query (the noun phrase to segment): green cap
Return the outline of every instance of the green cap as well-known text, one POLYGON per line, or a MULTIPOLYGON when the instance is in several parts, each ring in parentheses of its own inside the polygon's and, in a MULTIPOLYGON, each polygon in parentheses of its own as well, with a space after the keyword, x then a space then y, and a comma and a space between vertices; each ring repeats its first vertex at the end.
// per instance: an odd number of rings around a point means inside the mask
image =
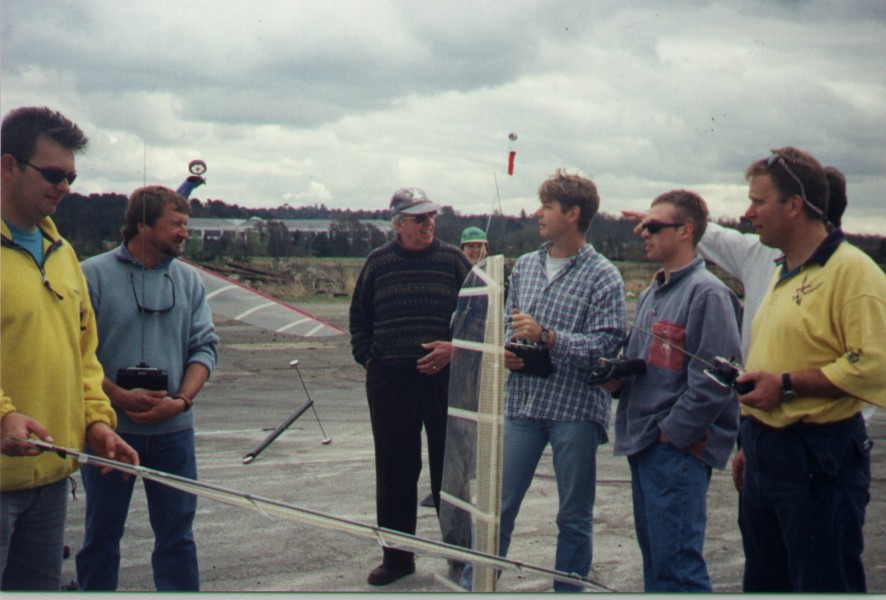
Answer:
POLYGON ((488 243, 485 232, 480 227, 468 227, 461 233, 461 244, 473 242, 479 242, 488 243))

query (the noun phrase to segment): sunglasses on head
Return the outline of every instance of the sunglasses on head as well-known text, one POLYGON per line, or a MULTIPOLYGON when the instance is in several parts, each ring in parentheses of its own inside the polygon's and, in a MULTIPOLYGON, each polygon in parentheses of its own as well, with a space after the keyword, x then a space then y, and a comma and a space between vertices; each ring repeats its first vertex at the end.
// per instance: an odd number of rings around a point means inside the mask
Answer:
POLYGON ((403 218, 408 218, 412 220, 417 224, 422 224, 429 220, 435 220, 437 214, 433 213, 425 213, 427 214, 413 215, 407 215, 403 218))
POLYGON ((805 193, 805 187, 800 179, 790 167, 788 162, 784 157, 774 152, 766 161, 765 166, 770 171, 776 164, 780 164, 785 172, 796 182, 799 188, 801 197, 804 203, 820 217, 824 217, 823 211, 808 200, 805 193))
POLYGON ((17 159, 19 163, 23 164, 34 169, 39 172, 46 181, 54 185, 60 184, 63 180, 67 180, 69 185, 73 183, 77 176, 76 172, 66 173, 63 169, 49 167, 45 168, 38 167, 26 161, 17 159))
POLYGON ((676 228, 685 224, 683 223, 664 223, 656 221, 648 221, 643 224, 641 229, 648 231, 650 235, 654 235, 666 228, 676 228))

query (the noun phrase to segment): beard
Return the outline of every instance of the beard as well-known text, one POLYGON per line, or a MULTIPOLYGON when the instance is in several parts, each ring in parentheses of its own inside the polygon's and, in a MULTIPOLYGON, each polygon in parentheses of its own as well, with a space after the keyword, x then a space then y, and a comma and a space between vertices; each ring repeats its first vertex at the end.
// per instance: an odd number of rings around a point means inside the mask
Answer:
POLYGON ((184 240, 180 242, 163 241, 156 243, 156 248, 166 256, 169 257, 176 258, 180 256, 183 252, 184 240))

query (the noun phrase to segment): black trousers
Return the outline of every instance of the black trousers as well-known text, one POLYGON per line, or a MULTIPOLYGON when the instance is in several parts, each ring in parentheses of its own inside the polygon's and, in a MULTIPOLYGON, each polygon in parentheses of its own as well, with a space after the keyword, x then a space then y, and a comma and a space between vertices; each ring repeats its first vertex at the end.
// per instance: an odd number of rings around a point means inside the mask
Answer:
POLYGON ((747 461, 740 501, 739 524, 741 529, 746 560, 744 579, 744 592, 803 592, 826 593, 843 592, 862 593, 867 590, 862 560, 865 509, 870 497, 870 443, 861 414, 845 421, 824 425, 797 424, 781 429, 771 429, 749 417, 741 423, 741 440, 747 461))
MULTIPOLYGON (((411 534, 415 534, 418 505, 417 485, 422 467, 421 444, 422 427, 426 432, 430 470, 431 488, 436 508, 439 513, 447 414, 449 373, 448 367, 432 377, 420 374, 414 369, 399 369, 390 367, 371 359, 367 367, 366 387, 375 449, 377 519, 378 526, 411 534)), ((384 563, 388 565, 400 565, 413 561, 413 554, 406 551, 384 548, 384 563)))

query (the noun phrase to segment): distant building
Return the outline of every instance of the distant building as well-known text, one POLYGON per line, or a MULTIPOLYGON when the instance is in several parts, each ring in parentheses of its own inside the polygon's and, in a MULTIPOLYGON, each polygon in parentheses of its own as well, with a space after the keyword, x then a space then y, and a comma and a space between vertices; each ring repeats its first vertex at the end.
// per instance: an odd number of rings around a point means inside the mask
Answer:
MULTIPOLYGON (((252 217, 248 219, 200 218, 189 219, 188 228, 191 239, 207 240, 218 239, 229 236, 239 239, 245 239, 250 232, 259 232, 269 222, 282 223, 291 234, 303 233, 308 234, 329 234, 331 227, 337 220, 329 219, 275 219, 267 221, 259 217, 252 217)), ((375 227, 387 236, 394 230, 389 220, 377 219, 366 219, 358 221, 364 225, 375 227)))

